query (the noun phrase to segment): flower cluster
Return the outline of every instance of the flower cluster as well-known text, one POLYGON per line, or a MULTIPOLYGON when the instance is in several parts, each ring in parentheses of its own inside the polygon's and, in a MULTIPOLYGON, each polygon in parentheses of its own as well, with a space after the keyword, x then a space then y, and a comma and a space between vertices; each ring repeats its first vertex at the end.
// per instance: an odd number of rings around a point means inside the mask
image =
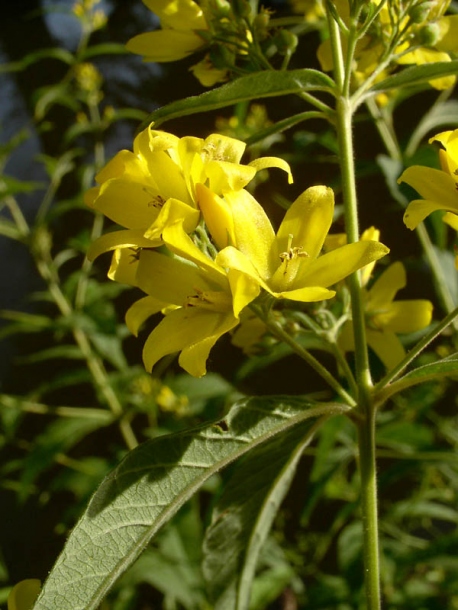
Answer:
MULTIPOLYGON (((400 177, 397 182, 405 182, 415 189, 423 198, 412 201, 408 206, 404 215, 404 222, 409 229, 413 230, 428 216, 434 211, 443 210, 447 212, 443 218, 446 223, 458 230, 458 130, 441 132, 430 139, 430 143, 434 141, 440 142, 443 147, 439 152, 441 170, 422 166, 412 166, 406 169, 400 177)), ((455 260, 455 264, 458 270, 458 255, 455 260)))
MULTIPOLYGON (((143 0, 147 7, 159 17, 162 29, 137 35, 127 43, 127 50, 143 56, 145 61, 168 62, 184 58, 198 51, 207 50, 205 58, 190 69, 203 85, 209 87, 217 83, 228 80, 229 74, 238 57, 247 55, 253 42, 252 33, 247 27, 242 15, 238 15, 235 6, 226 0, 199 2, 192 0, 143 0)), ((243 1, 236 4, 243 11, 250 11, 249 4, 243 1)))
POLYGON ((313 186, 299 196, 290 207, 276 233, 262 206, 244 187, 260 168, 279 167, 289 172, 289 166, 278 158, 260 158, 245 166, 239 162, 245 145, 240 141, 214 134, 203 140, 196 138, 181 138, 149 128, 136 137, 133 152, 121 150, 96 177, 99 185, 87 193, 87 203, 126 228, 104 235, 92 245, 89 255, 92 259, 104 251, 114 250, 109 278, 140 288, 146 294, 127 311, 126 323, 134 335, 151 315, 161 312, 165 316, 149 335, 144 347, 143 358, 148 371, 165 355, 180 352, 179 364, 194 377, 205 374, 208 355, 217 339, 240 324, 240 315, 246 316, 247 307, 262 293, 268 294, 273 301, 285 299, 307 303, 330 299, 336 294, 331 287, 352 273, 385 255, 389 250, 377 241, 367 240, 341 246, 323 255, 321 251, 333 219, 334 197, 332 190, 324 186, 313 186))
MULTIPOLYGON (((380 0, 372 0, 364 5, 360 2, 350 3, 345 0, 335 0, 332 4, 342 24, 348 30, 355 17, 355 12, 362 20, 360 26, 364 34, 358 41, 355 50, 355 59, 353 73, 356 86, 360 84, 369 76, 379 71, 380 77, 399 65, 413 64, 418 65, 451 61, 452 55, 458 52, 458 15, 445 15, 451 0, 445 0, 404 2, 400 0, 380 3, 380 0), (380 66, 393 54, 393 64, 385 66, 384 71, 380 73, 380 66)), ((318 49, 318 57, 323 70, 328 71, 333 68, 330 40, 325 40, 318 49)), ((430 85, 439 90, 448 89, 454 85, 456 80, 456 76, 446 76, 430 80, 430 85)), ((321 8, 321 3, 317 0, 317 8, 321 8)))

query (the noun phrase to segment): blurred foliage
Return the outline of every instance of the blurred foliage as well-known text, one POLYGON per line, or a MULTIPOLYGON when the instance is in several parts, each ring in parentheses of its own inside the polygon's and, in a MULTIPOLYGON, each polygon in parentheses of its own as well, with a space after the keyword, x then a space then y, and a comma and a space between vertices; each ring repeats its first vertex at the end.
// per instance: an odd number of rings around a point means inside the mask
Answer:
MULTIPOLYGON (((34 120, 0 147, 1 236, 18 242, 31 259, 34 288, 23 308, 2 311, 1 339, 15 342, 11 378, 4 378, 0 398, 1 435, 2 545, 0 552, 0 603, 4 604, 12 584, 28 577, 44 578, 64 540, 104 475, 131 449, 144 440, 183 430, 222 416, 229 404, 247 392, 288 387, 288 381, 275 385, 289 370, 291 351, 270 341, 254 359, 234 365, 231 359, 234 348, 226 342, 216 356, 212 372, 200 381, 178 372, 170 358, 151 377, 139 364, 139 343, 130 339, 122 317, 133 297, 121 285, 103 280, 108 260, 93 265, 84 257, 89 244, 104 232, 104 219, 83 205, 83 195, 106 160, 106 140, 119 122, 131 133, 147 116, 137 108, 116 108, 105 102, 103 74, 97 66, 97 58, 125 53, 122 45, 93 43, 93 36, 107 21, 95 4, 80 0, 72 11, 82 33, 75 53, 63 48, 40 49, 0 68, 3 73, 28 72, 39 62, 60 62, 64 76, 39 87, 33 96, 34 120), (54 117, 64 109, 65 129, 59 133, 61 151, 43 151, 34 161, 42 167, 43 180, 21 180, 8 173, 8 161, 35 134, 45 134, 60 128, 54 117), (32 195, 37 206, 32 218, 23 212, 23 197, 32 195), (285 363, 271 379, 271 363, 285 363)), ((386 610, 458 609, 458 425, 455 375, 448 380, 432 381, 404 392, 379 414, 378 444, 383 597, 386 610)), ((306 448, 277 514, 257 566, 251 610, 280 609, 346 610, 363 609, 362 531, 358 513, 359 485, 356 467, 357 446, 353 427, 345 416, 330 419, 306 448)), ((224 506, 223 483, 236 485, 238 474, 246 462, 242 459, 221 474, 214 474, 161 532, 108 595, 102 610, 156 609, 173 610, 209 610, 214 607, 202 571, 202 549, 211 543, 203 537, 215 505, 224 506)), ((281 151, 285 137, 271 128, 264 106, 238 104, 233 117, 218 117, 218 130, 246 141, 264 128, 263 139, 250 149, 253 156, 275 145, 281 151)), ((334 136, 329 130, 309 131, 301 128, 289 135, 288 159, 293 166, 310 162, 311 172, 321 160, 332 176, 336 148, 334 136)), ((428 154, 421 140, 435 128, 456 121, 456 101, 444 97, 423 118, 405 147, 413 162, 428 154)), ((384 197, 405 205, 406 198, 395 182, 400 172, 396 161, 380 154, 362 162, 360 175, 370 177, 383 173, 387 186, 384 197)), ((457 283, 443 223, 430 222, 439 260, 456 303, 457 283)), ((422 356, 420 364, 428 364, 455 351, 449 335, 434 354, 422 356)), ((425 266, 413 257, 408 264, 422 279, 425 266)), ((256 185, 273 191, 272 199, 287 206, 270 182, 256 185)), ((14 275, 15 260, 3 262, 14 275)))

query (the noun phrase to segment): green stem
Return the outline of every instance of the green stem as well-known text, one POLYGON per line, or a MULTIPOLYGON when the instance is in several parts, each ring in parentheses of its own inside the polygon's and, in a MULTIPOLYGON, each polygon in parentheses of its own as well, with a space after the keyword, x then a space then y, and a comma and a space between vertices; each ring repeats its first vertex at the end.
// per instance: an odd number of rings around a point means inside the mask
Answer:
MULTIPOLYGON (((123 415, 123 408, 118 397, 110 384, 107 372, 101 360, 93 351, 91 343, 85 331, 73 324, 72 331, 74 339, 85 359, 89 370, 96 386, 105 400, 107 405, 113 414, 119 421, 118 425, 121 433, 127 446, 130 450, 136 447, 138 443, 129 421, 123 415)), ((42 253, 36 257, 36 263, 39 273, 47 283, 49 291, 62 315, 70 319, 74 316, 74 312, 69 302, 63 293, 52 271, 52 261, 47 259, 47 253, 42 253)))
MULTIPOLYGON (((416 230, 418 236, 424 252, 433 273, 436 289, 442 305, 447 313, 454 311, 456 304, 445 280, 443 271, 438 257, 432 243, 424 223, 420 223, 416 230)), ((454 322, 454 326, 455 330, 458 330, 458 322, 454 322)))
MULTIPOLYGON (((356 421, 358 432, 359 460, 359 468, 361 484, 361 508, 363 527, 363 544, 365 579, 366 605, 367 610, 380 610, 380 568, 379 561, 376 465, 376 447, 375 440, 376 410, 372 395, 372 384, 367 347, 363 295, 360 275, 357 271, 349 279, 349 283, 354 334, 356 378, 358 389, 358 412, 360 416, 356 421)), ((348 243, 356 243, 359 239, 359 229, 352 128, 353 113, 355 108, 352 104, 349 91, 345 88, 349 80, 345 74, 345 69, 351 69, 352 57, 344 57, 339 29, 327 3, 327 13, 334 66, 334 75, 341 94, 337 97, 336 112, 336 122, 339 147, 339 156, 342 178, 342 188, 347 238, 348 243)))
POLYGON ((420 341, 412 349, 398 365, 394 368, 378 382, 374 389, 376 391, 380 390, 383 388, 396 378, 433 340, 443 332, 447 326, 454 322, 458 316, 458 307, 456 307, 437 325, 420 341))
POLYGON ((366 603, 367 610, 380 610, 381 606, 380 595, 380 581, 379 550, 377 492, 375 427, 376 429, 376 412, 374 408, 367 410, 367 415, 358 424, 359 464, 359 468, 361 483, 361 508, 363 528, 363 537, 364 543, 363 548, 365 572, 365 581, 366 603))
POLYGON ((252 304, 251 308, 254 312, 267 326, 274 336, 291 347, 293 351, 309 364, 328 384, 349 406, 356 406, 355 400, 347 392, 328 370, 313 356, 293 339, 281 326, 277 321, 272 319, 268 314, 266 315, 260 307, 252 304))

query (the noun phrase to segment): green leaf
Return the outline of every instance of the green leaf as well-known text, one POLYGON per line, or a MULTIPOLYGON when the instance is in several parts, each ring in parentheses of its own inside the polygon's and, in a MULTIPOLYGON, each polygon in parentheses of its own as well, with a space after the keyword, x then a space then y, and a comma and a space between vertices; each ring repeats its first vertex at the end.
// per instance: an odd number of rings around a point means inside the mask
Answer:
POLYGON ((27 456, 23 463, 23 472, 21 477, 20 498, 24 500, 30 491, 32 484, 40 474, 52 465, 57 455, 67 451, 92 432, 111 423, 110 413, 102 413, 98 418, 94 417, 88 418, 83 417, 77 418, 61 418, 49 424, 43 433, 36 438, 34 446, 27 456))
POLYGON ((437 380, 444 380, 454 376, 458 377, 458 359, 454 357, 441 360, 437 362, 419 367, 405 375, 382 390, 377 397, 377 402, 380 398, 383 402, 393 395, 408 388, 419 384, 437 380))
POLYGON ((15 195, 19 193, 29 193, 39 189, 43 189, 47 186, 43 182, 19 180, 13 177, 5 175, 2 175, 0 181, 0 197, 5 197, 11 195, 15 195))
POLYGON ((36 93, 37 101, 35 107, 35 119, 39 121, 42 120, 53 105, 58 104, 68 108, 76 112, 80 109, 80 104, 75 97, 66 83, 57 83, 59 84, 40 88, 36 93))
POLYGON ((36 51, 25 56, 20 61, 12 62, 6 64, 0 65, 0 74, 4 73, 21 71, 43 59, 55 59, 63 62, 69 65, 72 65, 74 61, 74 56, 68 51, 62 48, 49 48, 36 51))
POLYGON ((375 84, 371 87, 370 92, 377 94, 381 92, 425 83, 437 78, 445 76, 454 75, 458 74, 458 60, 453 60, 449 62, 438 62, 416 66, 409 67, 375 84))
POLYGON ((118 43, 112 43, 108 42, 94 45, 87 48, 82 55, 82 59, 86 60, 90 58, 102 55, 122 55, 131 54, 127 50, 124 44, 118 43))
POLYGON ((289 488, 298 463, 304 449, 309 443, 317 427, 316 421, 309 419, 294 428, 253 450, 245 457, 227 486, 214 511, 212 522, 206 533, 204 544, 204 558, 203 569, 215 610, 245 610, 249 608, 251 587, 260 550, 266 539, 276 514, 289 488))
POLYGON ((295 94, 317 90, 332 91, 335 83, 324 73, 311 69, 302 69, 289 71, 264 71, 245 76, 215 89, 205 92, 200 95, 191 97, 171 103, 153 112, 144 123, 143 127, 152 122, 157 126, 168 120, 192 114, 214 110, 250 100, 295 94))
POLYGON ((350 407, 340 404, 313 405, 288 398, 271 397, 267 398, 247 398, 236 403, 224 419, 201 427, 148 441, 131 452, 103 482, 91 501, 85 513, 73 531, 45 584, 34 610, 95 610, 116 580, 137 558, 153 536, 210 477, 231 462, 257 446, 309 419, 348 411, 350 407))
POLYGON ((304 121, 316 118, 326 118, 321 112, 315 111, 309 111, 297 114, 280 121, 254 134, 247 138, 246 143, 248 146, 261 141, 274 134, 282 132, 304 121))

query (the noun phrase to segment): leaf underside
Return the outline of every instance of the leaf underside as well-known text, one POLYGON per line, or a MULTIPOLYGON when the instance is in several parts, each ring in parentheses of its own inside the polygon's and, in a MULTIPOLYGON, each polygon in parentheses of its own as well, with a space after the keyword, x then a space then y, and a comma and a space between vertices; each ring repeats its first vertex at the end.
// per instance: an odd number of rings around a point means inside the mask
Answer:
POLYGON ((74 529, 46 582, 33 610, 95 610, 116 580, 137 558, 153 536, 201 486, 213 474, 252 449, 310 419, 349 411, 349 406, 335 403, 317 405, 303 400, 279 397, 258 397, 241 400, 235 404, 223 420, 190 430, 157 438, 147 442, 130 452, 115 470, 107 476, 93 497, 86 511, 74 529))

